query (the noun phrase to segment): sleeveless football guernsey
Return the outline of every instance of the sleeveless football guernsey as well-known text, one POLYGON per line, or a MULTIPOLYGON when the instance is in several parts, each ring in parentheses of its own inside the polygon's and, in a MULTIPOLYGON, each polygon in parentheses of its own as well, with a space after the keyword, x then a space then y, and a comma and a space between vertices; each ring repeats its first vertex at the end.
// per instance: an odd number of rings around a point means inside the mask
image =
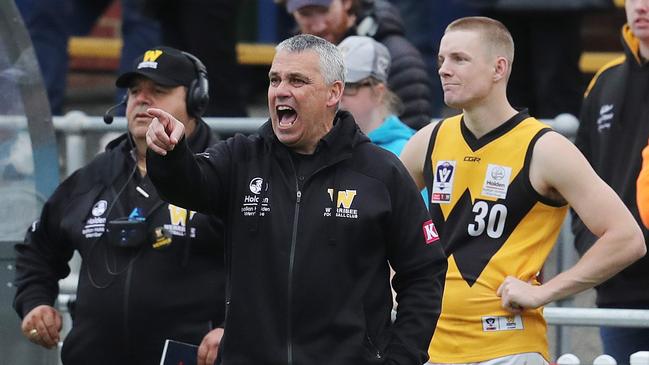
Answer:
POLYGON ((448 257, 448 266, 441 315, 429 349, 430 362, 443 363, 462 363, 483 361, 508 355, 526 352, 537 352, 549 359, 545 322, 542 316, 542 309, 526 310, 521 314, 515 315, 503 309, 496 291, 507 275, 511 275, 525 281, 534 282, 556 240, 567 211, 567 205, 543 197, 534 190, 529 179, 529 169, 533 147, 539 137, 552 129, 521 112, 480 139, 476 139, 463 123, 461 115, 441 121, 433 131, 430 140, 424 174, 430 199, 430 210, 448 257))

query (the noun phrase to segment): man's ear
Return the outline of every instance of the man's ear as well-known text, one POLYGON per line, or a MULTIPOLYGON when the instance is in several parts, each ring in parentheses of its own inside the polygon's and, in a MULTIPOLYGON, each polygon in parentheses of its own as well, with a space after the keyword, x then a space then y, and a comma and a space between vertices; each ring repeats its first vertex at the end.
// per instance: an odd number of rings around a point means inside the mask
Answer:
POLYGON ((498 57, 495 64, 494 71, 493 80, 495 81, 499 81, 507 78, 511 65, 508 60, 504 57, 498 57))
POLYGON ((328 95, 328 99, 326 105, 328 107, 332 107, 338 105, 342 97, 344 86, 343 82, 339 80, 336 80, 330 87, 328 95))

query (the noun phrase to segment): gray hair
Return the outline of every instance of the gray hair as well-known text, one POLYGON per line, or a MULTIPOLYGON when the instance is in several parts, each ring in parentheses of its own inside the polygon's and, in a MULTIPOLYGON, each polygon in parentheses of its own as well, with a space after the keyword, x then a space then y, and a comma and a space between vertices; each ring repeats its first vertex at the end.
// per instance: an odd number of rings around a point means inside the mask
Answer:
POLYGON ((332 84, 337 81, 345 82, 345 68, 342 54, 336 46, 324 39, 313 35, 305 34, 300 34, 287 39, 278 44, 275 48, 277 52, 284 51, 292 53, 298 53, 306 51, 312 51, 319 55, 319 64, 321 73, 326 84, 332 84))

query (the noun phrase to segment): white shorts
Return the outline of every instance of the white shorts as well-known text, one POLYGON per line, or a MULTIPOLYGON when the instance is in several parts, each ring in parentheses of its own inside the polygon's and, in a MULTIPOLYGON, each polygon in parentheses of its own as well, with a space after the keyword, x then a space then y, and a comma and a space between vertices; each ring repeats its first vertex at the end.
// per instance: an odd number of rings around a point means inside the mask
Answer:
POLYGON ((538 353, 534 352, 529 353, 522 353, 510 355, 489 360, 480 362, 466 363, 456 363, 452 364, 440 363, 435 363, 429 362, 425 365, 549 365, 543 356, 538 353))

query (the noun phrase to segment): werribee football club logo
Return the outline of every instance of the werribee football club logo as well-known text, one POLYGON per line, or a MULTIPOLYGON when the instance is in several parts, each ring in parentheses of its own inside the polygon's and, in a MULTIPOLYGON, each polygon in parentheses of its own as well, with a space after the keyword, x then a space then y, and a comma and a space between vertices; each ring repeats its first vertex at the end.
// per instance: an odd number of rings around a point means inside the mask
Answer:
MULTIPOLYGON (((358 210, 351 207, 357 194, 357 190, 352 190, 336 191, 330 188, 327 192, 331 201, 334 202, 334 192, 336 198, 335 202, 336 206, 335 217, 357 219, 358 217, 358 210)), ((332 207, 325 207, 324 216, 332 216, 332 207)))

